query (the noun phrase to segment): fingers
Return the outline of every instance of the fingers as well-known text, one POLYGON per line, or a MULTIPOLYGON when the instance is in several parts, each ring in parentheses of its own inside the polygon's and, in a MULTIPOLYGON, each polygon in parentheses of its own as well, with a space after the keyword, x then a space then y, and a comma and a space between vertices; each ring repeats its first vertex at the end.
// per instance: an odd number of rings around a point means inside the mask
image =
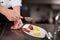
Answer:
POLYGON ((17 27, 21 27, 23 24, 21 20, 21 19, 17 21, 13 24, 17 27))
POLYGON ((20 19, 24 19, 23 18, 22 16, 18 17, 16 16, 11 17, 9 20, 12 21, 16 21, 20 19))
POLYGON ((23 16, 20 16, 21 19, 23 19, 23 16))
POLYGON ((18 29, 22 27, 23 25, 22 20, 21 22, 21 18, 20 20, 14 22, 14 25, 10 28, 13 29, 18 29))
POLYGON ((12 13, 8 15, 6 13, 6 17, 7 17, 9 21, 16 21, 23 18, 23 17, 18 14, 19 13, 13 13, 12 11, 12 13))
POLYGON ((9 21, 14 21, 18 19, 15 17, 11 17, 9 21))

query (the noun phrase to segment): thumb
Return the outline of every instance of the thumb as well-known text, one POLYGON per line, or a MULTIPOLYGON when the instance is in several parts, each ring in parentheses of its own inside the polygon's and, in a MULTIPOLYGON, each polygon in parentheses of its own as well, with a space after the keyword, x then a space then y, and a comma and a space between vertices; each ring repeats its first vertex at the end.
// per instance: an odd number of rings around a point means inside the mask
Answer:
POLYGON ((20 19, 23 19, 23 16, 20 16, 20 19))

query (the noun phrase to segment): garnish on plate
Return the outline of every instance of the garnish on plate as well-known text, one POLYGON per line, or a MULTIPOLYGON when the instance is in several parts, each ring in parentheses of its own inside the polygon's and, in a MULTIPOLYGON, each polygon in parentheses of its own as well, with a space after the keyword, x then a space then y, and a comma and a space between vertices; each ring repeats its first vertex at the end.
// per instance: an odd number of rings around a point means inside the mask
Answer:
POLYGON ((32 34, 35 36, 40 36, 40 32, 38 31, 36 31, 32 34))
POLYGON ((25 28, 23 28, 23 32, 24 31, 29 33, 31 31, 25 28))
POLYGON ((31 30, 33 30, 33 26, 31 24, 27 27, 31 30))
POLYGON ((40 31, 40 28, 38 26, 34 26, 33 30, 36 31, 40 31))

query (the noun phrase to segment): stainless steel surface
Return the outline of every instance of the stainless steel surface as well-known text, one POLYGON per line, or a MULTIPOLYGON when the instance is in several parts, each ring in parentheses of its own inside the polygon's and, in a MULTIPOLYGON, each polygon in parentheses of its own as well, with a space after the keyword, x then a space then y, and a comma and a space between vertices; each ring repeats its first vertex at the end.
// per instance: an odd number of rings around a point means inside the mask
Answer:
POLYGON ((60 12, 56 15, 55 20, 55 21, 59 21, 60 13, 60 12))
POLYGON ((54 32, 54 36, 53 40, 57 40, 58 34, 59 26, 60 14, 60 13, 58 13, 55 19, 55 25, 54 32))
MULTIPOLYGON (((2 38, 0 39, 3 40, 41 40, 39 38, 35 38, 28 35, 23 32, 22 32, 21 28, 20 30, 6 30, 2 38)), ((37 25, 45 29, 46 29, 53 34, 54 26, 55 25, 47 24, 34 24, 37 25)), ((47 40, 49 39, 44 39, 47 40)))

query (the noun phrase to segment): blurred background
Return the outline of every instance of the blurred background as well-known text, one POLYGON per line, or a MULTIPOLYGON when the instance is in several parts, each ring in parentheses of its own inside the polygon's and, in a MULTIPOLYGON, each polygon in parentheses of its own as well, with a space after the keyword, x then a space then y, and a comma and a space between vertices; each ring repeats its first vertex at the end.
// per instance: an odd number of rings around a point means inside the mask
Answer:
MULTIPOLYGON (((54 24, 55 22, 55 18, 58 13, 59 15, 60 9, 60 0, 22 0, 21 13, 22 16, 25 17, 31 17, 32 18, 31 23, 35 23, 44 24, 54 24)), ((25 20, 24 23, 26 23, 25 20)), ((60 21, 59 22, 60 24, 60 21)))

